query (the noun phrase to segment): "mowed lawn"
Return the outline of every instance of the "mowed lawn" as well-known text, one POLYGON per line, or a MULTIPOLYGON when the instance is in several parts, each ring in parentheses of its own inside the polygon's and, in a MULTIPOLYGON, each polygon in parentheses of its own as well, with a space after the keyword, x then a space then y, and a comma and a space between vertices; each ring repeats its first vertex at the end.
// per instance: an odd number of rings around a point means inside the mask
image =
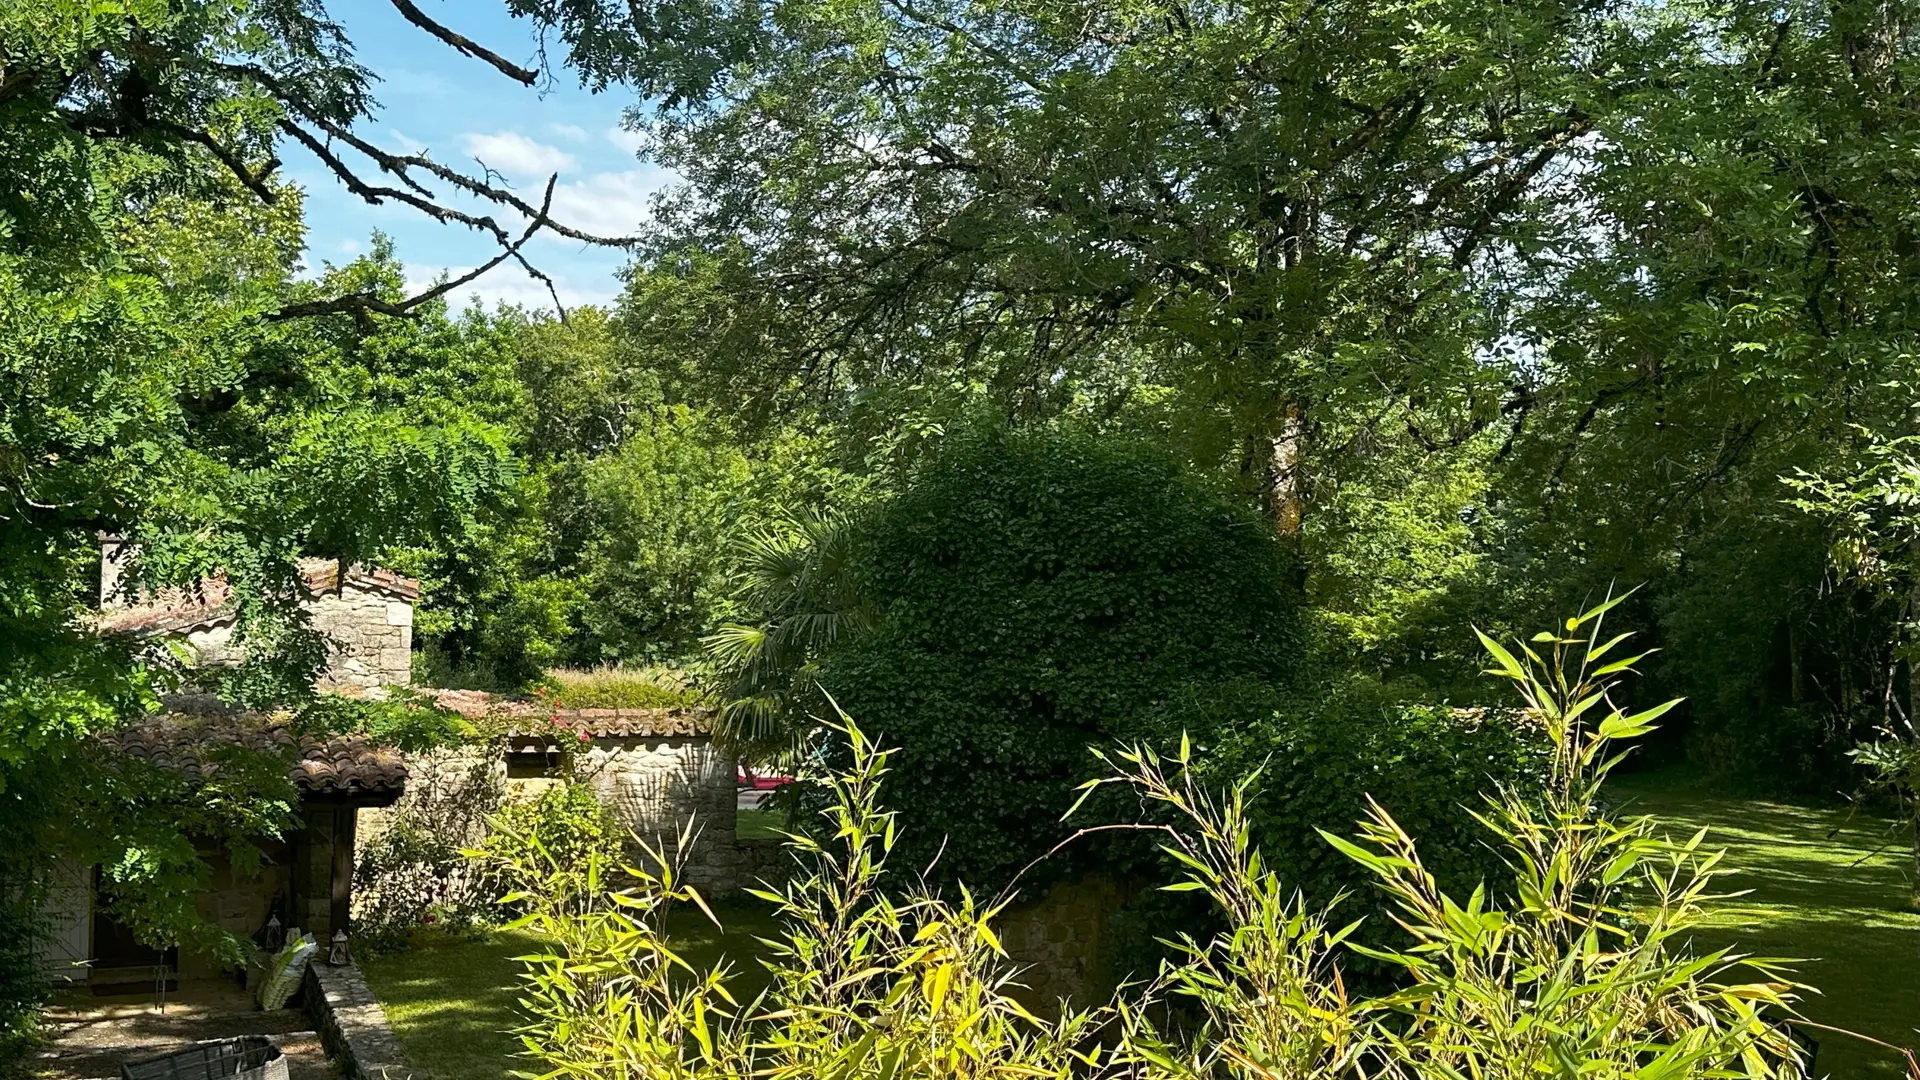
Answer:
MULTIPOLYGON (((1806 1001, 1802 1011, 1809 1020, 1852 1030, 1906 1048, 1920 1044, 1920 917, 1909 909, 1910 838, 1881 819, 1849 815, 1845 809, 1814 808, 1713 794, 1687 778, 1658 774, 1618 779, 1610 789, 1623 813, 1650 813, 1672 825, 1676 834, 1707 826, 1711 845, 1727 849, 1726 865, 1736 873, 1725 880, 1725 891, 1749 890, 1748 895, 1715 902, 1709 928, 1698 943, 1703 949, 1731 947, 1747 955, 1804 958, 1798 977, 1822 992, 1806 1001)), ((1906 1074, 1898 1053, 1834 1033, 1816 1032, 1820 1044, 1814 1074, 1844 1080, 1898 1080, 1906 1074)))
MULTIPOLYGON (((1747 895, 1716 902, 1699 948, 1731 947, 1750 955, 1805 958, 1800 978, 1822 991, 1804 1004, 1806 1018, 1905 1047, 1920 1043, 1920 917, 1908 909, 1907 836, 1888 833, 1886 822, 1834 810, 1718 795, 1682 777, 1669 774, 1622 778, 1611 789, 1621 811, 1654 814, 1680 835, 1707 826, 1711 844, 1728 850, 1726 891, 1750 890, 1747 895)), ((530 1065, 511 1031, 522 1022, 516 1003, 520 965, 510 958, 536 950, 535 940, 522 934, 497 934, 478 940, 428 937, 409 953, 366 960, 366 974, 417 1070, 436 1080, 498 1080, 530 1065)), ((738 987, 751 994, 760 984, 756 936, 770 935, 774 923, 756 900, 720 905, 721 930, 694 911, 677 912, 669 934, 692 964, 703 969, 725 956, 745 975, 738 987)), ((1841 1080, 1900 1080, 1905 1075, 1898 1053, 1836 1034, 1821 1031, 1816 1074, 1841 1080)))
MULTIPOLYGON (((523 1047, 511 1032, 524 1022, 517 1003, 522 965, 512 958, 540 951, 538 941, 529 934, 492 933, 478 938, 424 934, 408 952, 362 960, 366 978, 402 1042, 415 1073, 436 1080, 502 1080, 517 1070, 539 1072, 534 1061, 518 1056, 523 1047)), ((676 911, 669 921, 669 937, 684 958, 700 971, 725 958, 740 972, 734 991, 752 994, 765 984, 764 972, 753 958, 761 948, 754 938, 767 935, 775 926, 758 901, 745 900, 715 906, 723 927, 717 928, 697 911, 676 911)))

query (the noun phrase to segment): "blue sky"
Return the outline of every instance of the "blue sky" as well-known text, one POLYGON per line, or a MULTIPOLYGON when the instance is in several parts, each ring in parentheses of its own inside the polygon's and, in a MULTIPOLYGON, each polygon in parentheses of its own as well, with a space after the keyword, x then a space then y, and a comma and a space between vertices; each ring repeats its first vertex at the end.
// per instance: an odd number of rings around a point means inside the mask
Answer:
MULTIPOLYGON (((553 82, 528 89, 481 61, 464 57, 405 22, 387 0, 332 0, 327 10, 346 29, 363 63, 383 78, 374 92, 382 107, 364 133, 389 150, 427 150, 441 162, 475 171, 477 158, 505 177, 528 201, 537 203, 547 175, 558 171, 553 218, 599 235, 629 235, 646 213, 647 198, 671 176, 634 158, 635 138, 619 128, 622 112, 636 100, 630 90, 617 87, 596 96, 580 88, 561 64, 553 82)), ((391 236, 413 282, 425 284, 445 272, 460 273, 485 261, 498 251, 491 239, 460 226, 439 225, 412 209, 391 203, 374 207, 348 192, 303 148, 289 143, 282 148, 286 174, 306 188, 310 270, 364 253, 376 229, 391 236)), ((554 278, 563 304, 607 302, 619 291, 615 273, 626 262, 624 254, 544 234, 525 249, 530 261, 554 278)), ((468 0, 418 0, 424 12, 512 61, 533 67, 537 44, 530 24, 507 17, 499 3, 468 0)), ((552 307, 545 288, 511 263, 496 268, 452 298, 458 308, 474 293, 484 300, 552 307)), ((511 229, 519 222, 510 212, 484 208, 511 229)))

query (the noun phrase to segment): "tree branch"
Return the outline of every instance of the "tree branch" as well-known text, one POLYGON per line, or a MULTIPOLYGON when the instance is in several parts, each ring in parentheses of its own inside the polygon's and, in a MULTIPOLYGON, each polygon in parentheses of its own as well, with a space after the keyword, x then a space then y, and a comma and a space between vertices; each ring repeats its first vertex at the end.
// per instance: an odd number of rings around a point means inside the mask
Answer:
POLYGON ((538 78, 536 73, 515 64, 427 16, 410 0, 391 0, 392 4, 409 22, 466 55, 485 61, 506 75, 528 86, 533 86, 538 78))
POLYGON ((281 164, 278 156, 270 156, 258 173, 254 172, 232 151, 221 144, 210 133, 183 127, 169 122, 160 122, 155 126, 183 140, 201 145, 216 157, 241 184, 267 205, 275 205, 279 196, 265 182, 281 164))
MULTIPOLYGON (((551 293, 554 285, 547 276, 533 269, 520 255, 520 249, 544 227, 551 224, 547 216, 557 178, 556 174, 549 177, 541 207, 524 232, 492 259, 458 278, 450 279, 413 297, 396 302, 384 300, 370 293, 358 293, 286 306, 268 316, 269 320, 276 321, 330 314, 354 314, 375 313, 398 317, 411 317, 415 309, 477 279, 509 259, 515 259, 532 274, 547 283, 551 293)), ((555 304, 560 304, 555 292, 555 304)))

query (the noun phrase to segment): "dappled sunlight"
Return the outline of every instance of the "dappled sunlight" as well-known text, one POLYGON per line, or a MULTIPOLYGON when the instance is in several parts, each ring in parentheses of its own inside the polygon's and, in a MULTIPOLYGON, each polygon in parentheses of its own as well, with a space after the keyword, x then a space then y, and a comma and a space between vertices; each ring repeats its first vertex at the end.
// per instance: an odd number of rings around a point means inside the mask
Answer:
MULTIPOLYGON (((1741 955, 1797 958, 1797 975, 1820 990, 1803 1004, 1804 1014, 1814 1022, 1848 1028, 1894 1044, 1913 1045, 1920 1020, 1920 982, 1913 975, 1920 950, 1920 915, 1910 910, 1906 836, 1884 820, 1844 808, 1810 807, 1733 797, 1693 788, 1690 778, 1671 774, 1622 778, 1610 788, 1623 814, 1653 814, 1676 832, 1706 827, 1708 846, 1727 849, 1723 892, 1736 893, 1712 903, 1695 947, 1702 951, 1727 948, 1741 955)), ((1893 1053, 1834 1033, 1820 1034, 1819 1074, 1835 1077, 1896 1080, 1904 1073, 1893 1053)))

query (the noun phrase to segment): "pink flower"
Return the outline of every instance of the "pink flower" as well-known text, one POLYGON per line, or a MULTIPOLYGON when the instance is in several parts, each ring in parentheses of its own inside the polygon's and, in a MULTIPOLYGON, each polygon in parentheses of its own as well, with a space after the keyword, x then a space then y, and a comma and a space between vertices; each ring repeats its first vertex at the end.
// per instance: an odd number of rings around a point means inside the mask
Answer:
POLYGON ((590 741, 590 737, 588 733, 584 731, 581 731, 577 733, 578 735, 578 739, 582 742, 586 742, 590 741))

